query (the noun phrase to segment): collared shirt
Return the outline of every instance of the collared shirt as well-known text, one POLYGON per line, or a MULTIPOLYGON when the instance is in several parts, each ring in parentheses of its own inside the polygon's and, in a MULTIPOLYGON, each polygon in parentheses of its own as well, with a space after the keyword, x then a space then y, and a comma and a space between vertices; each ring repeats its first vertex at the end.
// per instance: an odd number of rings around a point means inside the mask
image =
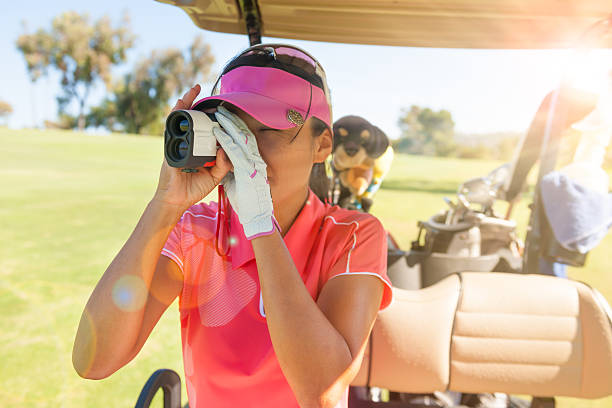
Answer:
MULTIPOLYGON (((220 256, 215 249, 215 239, 217 216, 217 202, 196 204, 186 211, 169 236, 161 253, 177 263, 184 275, 183 289, 179 299, 184 366, 189 403, 191 408, 256 407, 298 407, 297 401, 281 370, 272 345, 266 321, 254 252, 250 241, 246 239, 237 216, 232 210, 229 236, 230 252, 225 256, 220 256)), ((380 308, 385 308, 391 301, 392 294, 390 281, 386 273, 386 234, 380 222, 373 216, 324 204, 311 191, 304 206, 283 239, 307 290, 315 301, 328 280, 341 275, 373 275, 383 280, 385 288, 380 308)), ((346 408, 348 391, 337 407, 346 408)))

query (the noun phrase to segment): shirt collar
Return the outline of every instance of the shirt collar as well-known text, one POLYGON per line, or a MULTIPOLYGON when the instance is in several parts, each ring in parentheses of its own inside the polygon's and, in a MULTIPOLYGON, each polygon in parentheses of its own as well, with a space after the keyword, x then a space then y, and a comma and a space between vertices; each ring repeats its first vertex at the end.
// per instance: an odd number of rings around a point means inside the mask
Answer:
MULTIPOLYGON (((285 243, 299 272, 303 273, 307 261, 312 247, 317 237, 321 222, 325 214, 325 205, 310 189, 307 200, 284 238, 285 243)), ((241 224, 236 213, 232 209, 231 214, 231 230, 229 238, 231 247, 230 255, 233 269, 240 267, 255 258, 251 242, 246 238, 241 224)))

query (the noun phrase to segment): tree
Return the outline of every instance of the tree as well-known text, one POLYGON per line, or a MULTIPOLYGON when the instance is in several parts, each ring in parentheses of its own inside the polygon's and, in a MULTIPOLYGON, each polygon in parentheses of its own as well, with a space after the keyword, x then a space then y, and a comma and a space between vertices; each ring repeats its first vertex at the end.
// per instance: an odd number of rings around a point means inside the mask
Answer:
POLYGON ((108 86, 111 82, 111 67, 125 61, 127 50, 133 46, 134 36, 130 30, 127 15, 118 27, 112 27, 110 19, 105 16, 91 24, 87 14, 83 15, 73 12, 66 12, 54 18, 50 30, 39 29, 33 34, 24 33, 17 39, 17 48, 23 53, 31 79, 35 81, 43 75, 48 75, 50 67, 60 72, 62 93, 57 97, 59 114, 67 114, 66 110, 71 102, 75 101, 78 107, 77 120, 79 131, 85 127, 85 105, 92 87, 100 79, 108 86))
POLYGON ((454 130, 454 123, 451 113, 445 110, 435 111, 429 108, 424 108, 414 105, 409 110, 403 109, 399 121, 399 126, 402 133, 399 140, 395 144, 395 148, 399 151, 414 154, 445 156, 452 154, 456 147, 453 140, 454 130))
POLYGON ((13 110, 12 106, 8 103, 4 101, 0 100, 0 118, 5 121, 8 121, 8 117, 13 111, 13 110))
POLYGON ((89 118, 89 123, 98 126, 104 126, 113 131, 120 130, 130 133, 136 133, 163 134, 164 118, 169 112, 170 108, 168 104, 170 99, 199 81, 210 81, 210 72, 214 59, 209 46, 201 37, 196 37, 194 41, 185 52, 175 48, 153 51, 150 56, 140 61, 133 70, 113 85, 111 93, 100 105, 92 109, 89 118))

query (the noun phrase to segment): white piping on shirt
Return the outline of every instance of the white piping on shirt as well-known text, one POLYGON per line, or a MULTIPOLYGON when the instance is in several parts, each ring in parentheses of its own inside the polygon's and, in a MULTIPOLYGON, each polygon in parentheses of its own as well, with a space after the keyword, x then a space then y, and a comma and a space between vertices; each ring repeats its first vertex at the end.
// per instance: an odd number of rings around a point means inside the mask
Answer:
MULTIPOLYGON (((161 252, 164 255, 168 257, 174 261, 179 266, 180 270, 184 273, 183 268, 184 266, 182 260, 173 252, 165 248, 163 248, 161 252)), ((188 210, 182 215, 188 214, 194 217, 206 218, 207 219, 211 220, 215 220, 217 219, 217 215, 216 213, 214 217, 207 216, 202 214, 196 214, 188 210)), ((220 214, 224 214, 223 210, 220 214)))
POLYGON ((165 248, 163 248, 161 252, 161 254, 166 256, 175 262, 179 266, 180 270, 184 273, 183 268, 183 263, 182 261, 176 254, 169 250, 165 248))
POLYGON ((259 309, 259 311, 260 315, 265 318, 266 318, 266 314, 265 313, 263 301, 261 289, 260 291, 259 309))
MULTIPOLYGON (((350 258, 352 250, 356 247, 356 232, 359 227, 359 223, 356 221, 352 221, 347 223, 345 222, 337 222, 333 216, 326 216, 324 220, 330 218, 334 224, 339 225, 347 225, 356 224, 357 228, 356 227, 353 233, 353 244, 348 254, 346 272, 333 276, 330 280, 337 276, 348 275, 372 275, 377 277, 382 280, 384 284, 388 286, 392 292, 392 286, 384 279, 380 275, 370 272, 350 272, 349 270, 350 258)), ((390 305, 395 300, 393 296, 390 305)))
POLYGON ((344 273, 349 273, 350 258, 351 256, 352 250, 355 248, 357 239, 356 237, 356 233, 359 227, 359 223, 356 221, 352 221, 348 223, 344 222, 340 222, 336 221, 334 217, 329 215, 325 217, 324 222, 326 218, 327 219, 331 219, 334 224, 339 225, 348 225, 355 224, 356 226, 355 230, 353 232, 353 244, 347 255, 347 261, 346 272, 344 273))
MULTIPOLYGON (((195 217, 199 217, 206 218, 212 220, 218 219, 217 218, 217 214, 216 213, 214 217, 207 216, 202 214, 195 214, 188 210, 183 214, 189 214, 195 217)), ((221 214, 224 214, 223 210, 222 212, 221 210, 221 214)))

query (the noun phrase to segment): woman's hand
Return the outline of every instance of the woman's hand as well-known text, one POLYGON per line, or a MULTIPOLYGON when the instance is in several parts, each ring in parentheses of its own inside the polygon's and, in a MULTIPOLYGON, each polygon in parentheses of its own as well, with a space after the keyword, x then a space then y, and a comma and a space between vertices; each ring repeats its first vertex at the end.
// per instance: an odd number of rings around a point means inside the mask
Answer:
MULTIPOLYGON (((191 206, 199 201, 207 195, 216 187, 231 168, 231 164, 223 149, 218 149, 216 157, 216 165, 210 168, 199 168, 198 172, 190 173, 182 172, 181 169, 170 167, 164 158, 161 170, 157 189, 153 198, 158 203, 176 208, 181 214, 191 206)), ((190 109, 195 99, 200 91, 200 85, 195 85, 180 98, 172 110, 190 109)))
POLYGON ((267 167, 258 150, 256 138, 246 124, 240 118, 223 107, 219 106, 215 115, 222 128, 213 128, 213 133, 233 164, 233 172, 226 175, 222 182, 228 198, 242 225, 247 239, 251 239, 261 236, 270 234, 274 232, 276 222, 273 216, 273 205, 267 177, 267 167))

